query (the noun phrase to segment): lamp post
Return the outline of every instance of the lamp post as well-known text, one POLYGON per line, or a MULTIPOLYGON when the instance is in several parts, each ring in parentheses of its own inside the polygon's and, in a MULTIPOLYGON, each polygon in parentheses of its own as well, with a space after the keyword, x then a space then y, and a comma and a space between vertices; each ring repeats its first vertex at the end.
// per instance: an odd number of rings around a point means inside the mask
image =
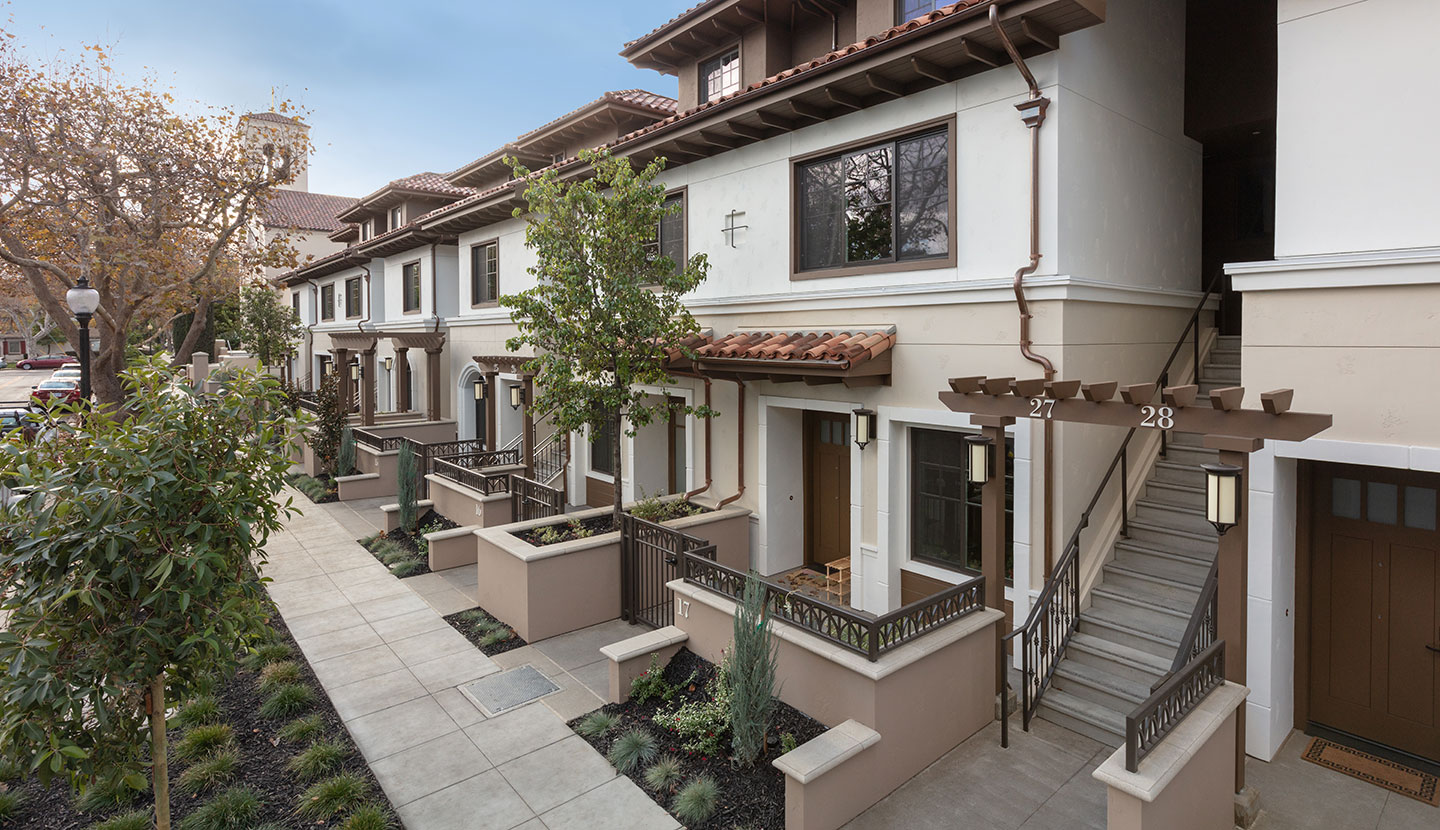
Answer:
POLYGON ((475 439, 484 447, 487 437, 486 410, 486 396, 487 388, 484 378, 477 376, 473 386, 475 435, 475 439))
POLYGON ((81 373, 80 388, 82 400, 88 404, 92 395, 91 376, 91 350, 89 332, 89 323, 100 302, 99 292, 89 285, 88 281, 83 275, 74 287, 67 291, 66 300, 79 325, 79 357, 81 365, 81 373))

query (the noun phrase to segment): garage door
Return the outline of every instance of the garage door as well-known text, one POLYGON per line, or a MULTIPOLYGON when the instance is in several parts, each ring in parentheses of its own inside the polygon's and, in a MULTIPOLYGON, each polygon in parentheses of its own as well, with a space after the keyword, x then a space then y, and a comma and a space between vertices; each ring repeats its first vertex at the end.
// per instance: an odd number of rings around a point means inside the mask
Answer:
POLYGON ((1437 531, 1437 494, 1440 490, 1440 476, 1377 468, 1318 464, 1312 476, 1310 721, 1433 760, 1440 760, 1440 535, 1437 531))

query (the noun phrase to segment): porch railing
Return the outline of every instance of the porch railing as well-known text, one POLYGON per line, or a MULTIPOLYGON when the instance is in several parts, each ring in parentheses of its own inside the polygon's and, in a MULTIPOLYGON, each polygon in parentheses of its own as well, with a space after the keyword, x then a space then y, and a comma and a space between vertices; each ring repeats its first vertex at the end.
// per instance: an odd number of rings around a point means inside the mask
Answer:
POLYGON ((383 436, 363 428, 352 428, 351 432, 357 444, 362 445, 380 452, 385 452, 398 450, 402 442, 408 440, 400 436, 383 436))
MULTIPOLYGON (((1022 666, 1021 690, 1022 728, 1028 731, 1030 723, 1078 624, 1080 609, 1080 540, 1082 532, 1087 529, 1101 498, 1119 472, 1121 535, 1129 537, 1128 512, 1130 485, 1128 453, 1137 428, 1132 426, 1127 432, 1052 570, 1050 577, 1024 622, 1003 638, 1003 644, 1021 638, 1022 666)), ((1157 387, 1162 390, 1170 384, 1170 372, 1176 359, 1187 345, 1191 346, 1194 359, 1194 373, 1197 378, 1200 367, 1200 315, 1217 287, 1222 271, 1217 271, 1210 279, 1157 378, 1157 387)), ((1001 746, 1008 746, 1008 695, 1001 695, 1001 746)), ((1161 452, 1166 451, 1165 436, 1161 430, 1161 452)))
POLYGON ((512 510, 515 521, 524 521, 547 518, 559 515, 564 512, 564 495, 562 491, 532 480, 521 475, 512 473, 510 480, 510 491, 512 495, 512 510))
POLYGON ((655 628, 669 624, 673 618, 673 594, 665 586, 678 572, 679 557, 687 552, 714 561, 717 547, 705 540, 678 530, 625 513, 621 517, 621 618, 633 623, 641 622, 655 628))
POLYGON ((298 403, 300 408, 309 412, 318 414, 319 410, 319 402, 313 397, 309 397, 302 395, 298 399, 298 403))
POLYGON ((534 456, 534 475, 536 480, 549 485, 564 473, 569 456, 569 433, 556 432, 536 444, 534 456))
POLYGON ((462 456, 474 460, 465 465, 474 468, 519 464, 519 451, 514 449, 485 450, 483 440, 475 439, 425 443, 408 438, 401 438, 396 445, 408 443, 416 456, 419 492, 421 497, 428 496, 428 483, 425 477, 435 471, 435 461, 442 459, 452 460, 462 456))
MULTIPOLYGON (((984 608, 984 577, 975 578, 880 616, 871 615, 804 595, 762 579, 766 587, 766 604, 771 614, 808 631, 819 638, 874 661, 885 653, 984 608)), ((741 599, 748 575, 692 553, 681 555, 681 576, 685 581, 736 601, 741 599)))
POLYGON ((485 495, 510 492, 510 476, 505 473, 487 472, 480 467, 467 465, 472 456, 457 456, 449 459, 443 458, 435 459, 433 463, 433 474, 450 480, 478 491, 485 495))

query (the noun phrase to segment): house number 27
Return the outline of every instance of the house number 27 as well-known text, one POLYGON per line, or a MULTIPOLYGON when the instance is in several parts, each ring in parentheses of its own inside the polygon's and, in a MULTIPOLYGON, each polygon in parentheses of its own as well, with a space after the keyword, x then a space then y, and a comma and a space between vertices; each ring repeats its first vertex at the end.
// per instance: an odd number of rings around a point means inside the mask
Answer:
POLYGON ((1029 417, 1047 419, 1051 419, 1055 402, 1053 399, 1036 397, 1031 398, 1029 402, 1032 408, 1029 417))
POLYGON ((1174 412, 1173 407, 1146 405, 1141 407, 1142 420, 1141 426, 1149 428, 1157 428, 1167 430, 1174 428, 1174 412))

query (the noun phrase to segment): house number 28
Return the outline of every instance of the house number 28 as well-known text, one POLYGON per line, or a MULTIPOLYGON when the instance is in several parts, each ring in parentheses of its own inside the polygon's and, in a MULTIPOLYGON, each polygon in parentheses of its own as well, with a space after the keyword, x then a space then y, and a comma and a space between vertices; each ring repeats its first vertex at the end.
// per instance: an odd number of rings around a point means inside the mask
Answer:
POLYGON ((1167 430, 1174 428, 1174 412, 1173 407, 1146 405, 1141 407, 1142 420, 1141 426, 1149 428, 1157 428, 1167 430))

